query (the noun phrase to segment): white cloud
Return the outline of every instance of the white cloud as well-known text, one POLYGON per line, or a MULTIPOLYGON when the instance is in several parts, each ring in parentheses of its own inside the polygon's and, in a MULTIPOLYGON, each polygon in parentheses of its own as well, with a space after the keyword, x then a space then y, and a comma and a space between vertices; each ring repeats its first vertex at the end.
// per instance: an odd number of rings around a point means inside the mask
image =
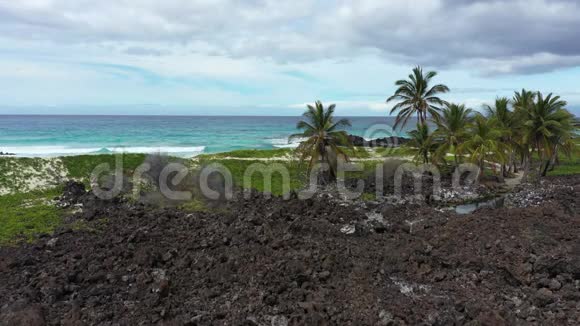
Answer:
POLYGON ((512 90, 524 87, 565 93, 571 103, 580 103, 572 87, 580 83, 572 68, 580 66, 580 45, 576 31, 580 29, 580 4, 571 0, 496 0, 490 1, 468 0, 344 0, 340 1, 224 0, 122 0, 118 1, 60 0, 0 0, 0 91, 4 101, 24 103, 28 101, 58 103, 100 102, 129 104, 140 103, 249 106, 256 107, 282 107, 298 114, 305 106, 303 102, 319 99, 334 99, 339 111, 381 115, 391 108, 384 101, 394 90, 393 81, 407 76, 412 65, 422 64, 440 71, 437 81, 449 84, 457 101, 476 107, 499 94, 511 96, 512 90), (154 86, 149 84, 156 79, 162 81, 154 86))
MULTIPOLYGON (((369 101, 348 101, 340 100, 336 101, 330 100, 326 100, 321 102, 326 106, 333 104, 337 105, 337 110, 341 108, 356 109, 362 109, 367 110, 371 112, 388 112, 391 108, 393 106, 384 102, 368 100, 369 101)), ((310 102, 306 103, 291 104, 286 107, 297 109, 305 109, 309 105, 313 105, 315 102, 310 102)))
POLYGON ((530 74, 542 72, 551 71, 562 68, 580 66, 580 55, 568 56, 557 55, 549 53, 539 53, 531 55, 515 57, 504 59, 480 59, 470 60, 464 63, 465 67, 474 66, 481 67, 487 75, 510 74, 530 74))
POLYGON ((69 43, 144 43, 138 47, 125 47, 120 50, 135 55, 162 55, 185 49, 205 55, 209 54, 242 58, 252 57, 283 62, 300 62, 324 59, 352 58, 372 50, 389 60, 438 66, 485 62, 487 66, 480 68, 486 73, 534 73, 578 65, 580 50, 577 33, 580 28, 580 4, 570 0, 522 0, 500 1, 454 0, 346 0, 339 2, 307 0, 278 1, 274 0, 205 0, 201 1, 167 0, 162 1, 148 0, 101 1, 83 0, 20 0, 0 2, 0 31, 5 37, 24 38, 69 43), (542 56, 553 56, 548 60, 534 64, 542 56), (528 65, 517 64, 522 60, 530 61, 528 65))

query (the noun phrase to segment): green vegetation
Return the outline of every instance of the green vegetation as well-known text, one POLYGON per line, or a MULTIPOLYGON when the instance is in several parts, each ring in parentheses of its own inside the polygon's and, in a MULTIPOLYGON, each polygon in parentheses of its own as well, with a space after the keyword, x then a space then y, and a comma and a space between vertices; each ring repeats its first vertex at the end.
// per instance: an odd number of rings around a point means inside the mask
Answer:
POLYGON ((576 138, 572 141, 576 144, 576 150, 572 152, 569 157, 564 154, 559 154, 557 161, 558 163, 553 169, 548 171, 547 175, 551 176, 566 175, 576 174, 580 174, 580 138, 576 138))
POLYGON ((102 155, 91 155, 69 156, 61 158, 68 173, 68 177, 72 178, 87 181, 91 174, 94 168, 101 164, 109 164, 111 170, 115 169, 117 157, 122 157, 122 163, 124 173, 131 174, 138 166, 144 162, 146 155, 144 154, 124 154, 120 155, 104 154, 102 155))
POLYGON ((198 199, 192 199, 192 200, 185 203, 179 206, 179 208, 187 212, 203 212, 208 210, 207 205, 206 207, 205 203, 198 199))
POLYGON ((56 227, 60 225, 62 220, 59 215, 59 211, 51 201, 54 197, 59 195, 61 190, 57 188, 46 191, 36 191, 23 194, 16 194, 0 196, 0 246, 16 244, 20 241, 31 241, 36 235, 43 234, 52 233, 56 227))
POLYGON ((281 148, 283 149, 261 150, 254 149, 244 150, 237 150, 228 152, 211 154, 205 154, 198 156, 198 158, 205 159, 210 159, 233 158, 253 158, 268 159, 273 158, 286 158, 294 154, 294 150, 289 148, 281 148))
POLYGON ((572 140, 574 136, 574 132, 573 115, 563 108, 568 104, 557 96, 553 96, 551 93, 545 97, 539 91, 536 95, 536 100, 526 110, 519 110, 524 122, 523 141, 527 143, 533 152, 539 155, 540 161, 538 174, 545 176, 547 172, 554 163, 559 151, 566 153, 569 157, 572 151, 576 150, 575 145, 572 140))
MULTIPOLYGON (((0 157, 0 195, 18 192, 23 193, 38 190, 44 190, 53 188, 61 184, 68 179, 75 179, 87 183, 94 168, 103 163, 108 163, 113 171, 115 167, 116 155, 106 154, 101 155, 86 155, 44 159, 40 158, 32 158, 0 157)), ((143 163, 146 155, 142 154, 125 154, 121 155, 123 162, 123 171, 128 174, 132 173, 136 167, 143 163)))
MULTIPOLYGON (((256 167, 256 171, 252 174, 251 181, 249 188, 257 190, 261 192, 265 191, 264 176, 271 174, 271 193, 275 195, 284 195, 284 178, 282 174, 277 171, 275 162, 266 162, 258 160, 245 160, 201 158, 200 161, 201 165, 216 163, 220 164, 229 170, 233 178, 234 184, 241 187, 244 186, 244 176, 246 172, 251 166, 256 167)), ((303 170, 299 165, 299 161, 286 161, 283 165, 288 171, 290 190, 296 190, 300 188, 304 182, 305 178, 303 170)))
POLYGON ((334 120, 335 105, 333 104, 325 109, 321 101, 316 101, 315 106, 307 105, 307 109, 303 116, 304 120, 298 122, 296 128, 303 131, 299 133, 290 136, 289 140, 300 138, 305 140, 297 147, 297 152, 300 156, 302 161, 308 161, 308 168, 311 169, 317 164, 324 163, 328 164, 330 168, 328 175, 328 180, 335 180, 337 175, 337 167, 339 159, 343 159, 348 160, 348 153, 343 149, 346 147, 352 149, 353 147, 349 140, 348 135, 345 131, 340 128, 352 125, 347 119, 334 120))
POLYGON ((578 120, 565 108, 567 103, 551 93, 545 96, 540 92, 532 92, 524 90, 515 93, 513 99, 503 98, 496 99, 494 106, 486 106, 487 114, 475 113, 461 104, 448 104, 435 95, 449 91, 445 85, 436 85, 429 89, 429 82, 437 74, 431 71, 424 76, 421 67, 416 67, 408 80, 400 80, 396 82, 397 90, 387 101, 399 101, 390 112, 398 112, 396 125, 405 125, 410 117, 416 114, 418 122, 416 130, 409 132, 411 140, 406 147, 414 151, 415 161, 426 163, 432 162, 447 167, 446 160, 448 156, 453 157, 454 165, 459 165, 462 161, 475 163, 479 166, 480 176, 485 175, 487 165, 502 179, 520 168, 524 170, 523 178, 525 182, 532 169, 538 178, 548 174, 563 173, 572 173, 577 170, 574 163, 566 165, 564 157, 572 159, 578 149, 578 120), (436 129, 431 133, 427 124, 428 119, 436 125, 436 129))
POLYGON ((385 148, 381 147, 372 149, 378 158, 379 157, 384 157, 382 158, 391 157, 398 157, 413 156, 416 152, 411 148, 407 146, 401 146, 403 147, 385 148))
POLYGON ((446 102, 440 99, 437 95, 449 92, 449 88, 442 84, 435 85, 430 87, 431 80, 438 74, 433 71, 423 74, 422 67, 418 66, 413 69, 413 73, 408 76, 409 80, 398 80, 395 84, 398 88, 392 96, 387 99, 387 102, 396 101, 400 101, 392 109, 390 113, 398 112, 394 128, 405 126, 411 116, 417 114, 417 123, 421 125, 425 125, 429 117, 437 118, 442 107, 446 102))
POLYGON ((580 174, 580 160, 575 161, 577 162, 571 164, 567 164, 563 163, 558 166, 553 170, 548 172, 547 175, 552 176, 571 175, 576 174, 580 174))
POLYGON ((24 158, 6 157, 0 157, 0 195, 16 192, 27 192, 35 190, 52 188, 62 183, 66 176, 65 169, 61 160, 57 158, 51 159, 24 158))
POLYGON ((459 153, 467 153, 469 162, 476 164, 479 168, 479 175, 482 176, 485 168, 485 164, 489 162, 497 162, 504 165, 506 152, 509 151, 509 147, 501 140, 502 134, 502 130, 498 128, 493 119, 489 119, 478 113, 473 123, 469 125, 468 130, 469 137, 457 148, 459 153))
POLYGON ((440 144, 434 154, 436 162, 445 158, 448 153, 453 153, 455 167, 459 164, 457 149, 464 139, 467 138, 468 125, 472 122, 471 115, 473 111, 465 107, 465 105, 451 104, 447 104, 447 108, 443 112, 443 113, 436 121, 437 128, 433 135, 434 143, 440 144))
MULTIPOLYGON (((538 178, 545 175, 580 174, 580 139, 578 131, 580 124, 565 108, 567 103, 555 95, 523 90, 515 93, 512 99, 498 98, 492 106, 487 106, 485 114, 477 113, 462 104, 449 104, 437 96, 450 90, 443 84, 430 86, 437 72, 423 73, 421 67, 416 67, 408 79, 396 81, 397 90, 386 102, 397 101, 391 112, 398 113, 395 127, 405 125, 411 117, 417 116, 417 129, 408 133, 412 137, 407 145, 395 148, 361 148, 352 146, 343 128, 351 125, 346 119, 334 120, 335 104, 325 108, 320 101, 308 107, 297 127, 301 132, 290 137, 304 139, 297 149, 241 150, 223 153, 201 155, 192 161, 192 165, 220 164, 229 170, 236 186, 282 195, 288 191, 299 190, 309 183, 309 173, 316 163, 329 163, 331 169, 326 182, 340 177, 337 167, 340 159, 351 160, 358 171, 346 172, 345 178, 365 178, 389 157, 412 157, 418 162, 437 164, 442 171, 448 171, 462 162, 472 162, 479 166, 480 176, 496 174, 500 179, 523 169, 524 178, 534 173, 538 178), (264 180, 272 180, 270 185, 265 184, 264 180)), ((62 223, 61 213, 50 200, 61 193, 57 186, 70 178, 88 183, 91 172, 99 165, 106 163, 112 171, 121 157, 123 174, 130 175, 147 159, 145 154, 74 156, 46 159, 0 157, 0 246, 31 240, 38 234, 50 233, 62 223)), ((199 199, 180 205, 183 210, 193 212, 209 210, 199 199)), ((70 226, 75 230, 96 231, 100 227, 80 221, 70 226)), ((363 200, 373 200, 374 194, 363 194, 363 200)))
MULTIPOLYGON (((60 216, 61 211, 51 202, 53 198, 61 194, 61 190, 58 186, 68 179, 76 179, 88 183, 90 174, 95 167, 103 163, 109 163, 114 170, 116 159, 115 155, 103 155, 94 155, 74 156, 48 159, 30 158, 0 157, 0 246, 14 244, 20 241, 31 241, 35 235, 50 233, 63 222, 60 216)), ((123 159, 123 169, 124 173, 130 173, 145 160, 145 154, 124 154, 123 159)))
POLYGON ((429 132, 429 127, 427 124, 423 124, 417 123, 417 129, 409 132, 411 139, 407 146, 415 149, 416 153, 414 157, 414 161, 420 161, 423 163, 429 163, 429 159, 432 154, 435 150, 435 143, 433 142, 433 138, 429 132))

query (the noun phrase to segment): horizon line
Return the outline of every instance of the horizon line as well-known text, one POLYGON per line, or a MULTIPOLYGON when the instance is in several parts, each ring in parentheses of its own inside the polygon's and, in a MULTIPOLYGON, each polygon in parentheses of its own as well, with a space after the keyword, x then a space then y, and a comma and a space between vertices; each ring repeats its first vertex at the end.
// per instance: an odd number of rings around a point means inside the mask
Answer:
MULTIPOLYGON (((301 114, 297 115, 248 115, 226 114, 211 115, 199 114, 189 114, 191 115, 183 114, 6 114, 0 113, 0 117, 23 117, 27 116, 46 117, 52 116, 57 117, 61 116, 64 117, 301 117, 301 114)), ((356 117, 367 117, 376 118, 395 117, 397 116, 385 115, 337 115, 335 116, 356 117)))

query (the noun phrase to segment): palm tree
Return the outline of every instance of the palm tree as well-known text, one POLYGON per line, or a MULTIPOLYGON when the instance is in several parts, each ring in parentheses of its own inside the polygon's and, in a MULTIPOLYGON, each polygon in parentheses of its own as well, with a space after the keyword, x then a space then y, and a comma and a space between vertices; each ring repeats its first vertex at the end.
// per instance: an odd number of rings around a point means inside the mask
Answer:
POLYGON ((409 80, 398 80, 395 84, 398 88, 392 96, 387 99, 387 103, 393 101, 400 101, 391 109, 390 114, 398 111, 394 128, 400 125, 404 127, 411 116, 416 115, 418 124, 426 124, 429 115, 436 117, 441 108, 446 102, 439 98, 437 95, 445 93, 449 91, 448 87, 442 84, 438 84, 430 87, 431 80, 438 74, 433 70, 424 75, 421 67, 417 66, 409 76, 409 80))
POLYGON ((499 125, 509 125, 512 118, 512 113, 509 108, 510 102, 509 98, 503 97, 498 97, 495 101, 494 106, 485 105, 484 107, 488 114, 488 117, 496 120, 499 125))
POLYGON ((444 158, 447 153, 453 152, 455 166, 459 165, 457 148, 462 141, 466 138, 467 128, 472 119, 472 109, 466 108, 464 104, 447 104, 441 115, 435 122, 437 124, 437 128, 433 134, 435 141, 438 145, 436 152, 436 158, 444 158))
POLYGON ((520 128, 516 128, 513 135, 514 139, 514 149, 518 151, 521 159, 520 161, 523 165, 524 174, 523 172, 522 182, 526 182, 531 165, 531 160, 532 160, 530 144, 527 142, 525 130, 522 125, 529 115, 529 112, 534 104, 537 93, 522 89, 521 92, 515 92, 513 100, 514 114, 514 120, 518 122, 520 128))
POLYGON ((411 137, 408 142, 404 145, 411 148, 416 151, 416 155, 414 158, 415 161, 421 161, 424 163, 429 163, 429 159, 430 155, 434 152, 435 146, 432 135, 430 135, 429 126, 426 124, 422 124, 418 123, 416 130, 411 131, 407 134, 411 137))
POLYGON ((517 146, 514 141, 514 133, 519 127, 518 119, 515 119, 514 113, 509 108, 511 101, 505 97, 496 98, 494 106, 485 105, 484 108, 486 109, 488 118, 494 121, 497 127, 502 129, 504 134, 500 140, 510 147, 508 150, 508 156, 507 168, 502 163, 501 170, 502 176, 505 178, 507 173, 513 166, 515 171, 514 162, 515 159, 514 154, 514 150, 517 146))
POLYGON ((350 122, 346 119, 341 119, 335 122, 334 119, 335 104, 330 105, 326 110, 320 101, 316 101, 315 106, 307 105, 307 110, 303 115, 304 119, 298 122, 296 127, 303 132, 295 134, 290 136, 289 140, 300 138, 305 140, 301 143, 297 149, 301 156, 302 161, 308 160, 308 165, 310 170, 318 163, 326 163, 330 165, 329 178, 332 180, 336 179, 337 171, 337 158, 339 155, 348 160, 348 156, 343 150, 342 146, 352 147, 347 134, 344 130, 340 130, 341 127, 350 126, 350 122))
POLYGON ((487 118, 479 113, 475 118, 473 123, 470 127, 468 131, 470 135, 463 143, 458 146, 458 150, 460 154, 467 153, 471 162, 478 165, 479 169, 479 177, 481 178, 484 173, 485 163, 489 162, 501 164, 505 162, 505 155, 507 147, 501 140, 503 134, 502 129, 498 128, 497 123, 493 120, 487 118))
POLYGON ((557 154, 559 146, 569 147, 573 134, 573 115, 565 109, 567 103, 551 93, 545 97, 538 91, 536 100, 526 113, 524 123, 524 142, 530 144, 532 151, 537 153, 541 162, 539 168, 539 175, 545 175, 549 166, 551 158, 557 154))
POLYGON ((537 92, 528 91, 525 89, 523 89, 519 92, 515 92, 513 100, 513 105, 515 110, 518 111, 522 111, 520 110, 526 111, 530 109, 534 102, 537 94, 537 92))

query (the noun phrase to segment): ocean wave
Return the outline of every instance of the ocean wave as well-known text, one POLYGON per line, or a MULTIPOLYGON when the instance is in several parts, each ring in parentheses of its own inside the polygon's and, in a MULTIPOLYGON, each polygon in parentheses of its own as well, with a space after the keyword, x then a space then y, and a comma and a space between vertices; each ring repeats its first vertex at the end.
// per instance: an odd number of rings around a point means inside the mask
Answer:
POLYGON ((288 138, 278 138, 274 139, 271 139, 270 142, 274 148, 297 148, 304 139, 301 138, 295 139, 290 142, 288 142, 288 138))
POLYGON ((37 156, 41 157, 62 156, 72 155, 95 154, 124 153, 141 153, 145 154, 154 153, 182 154, 193 155, 204 153, 205 146, 163 146, 151 147, 139 146, 133 147, 129 146, 109 147, 87 147, 83 148, 60 146, 13 146, 11 147, 1 147, 0 150, 7 153, 11 153, 17 156, 28 157, 33 157, 37 156))

